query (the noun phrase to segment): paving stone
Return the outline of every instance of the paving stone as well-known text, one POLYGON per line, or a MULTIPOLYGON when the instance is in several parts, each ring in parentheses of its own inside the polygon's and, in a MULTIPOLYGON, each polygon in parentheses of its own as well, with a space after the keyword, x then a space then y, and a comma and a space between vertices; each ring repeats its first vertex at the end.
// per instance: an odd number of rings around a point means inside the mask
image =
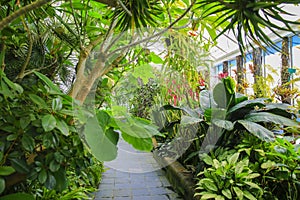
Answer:
POLYGON ((162 187, 156 187, 154 188, 148 188, 150 192, 151 195, 165 195, 170 193, 174 193, 174 192, 162 187))
POLYGON ((99 187, 100 191, 103 190, 109 189, 113 189, 114 188, 114 184, 112 182, 111 184, 107 183, 108 184, 104 183, 101 183, 99 187))
POLYGON ((150 191, 146 188, 139 188, 137 189, 133 189, 132 191, 132 195, 135 196, 149 196, 150 195, 150 191))
POLYGON ((116 160, 109 162, 109 164, 104 163, 107 168, 102 176, 102 180, 95 198, 97 200, 176 200, 183 199, 171 189, 171 186, 167 179, 163 170, 159 168, 151 153, 140 152, 134 149, 121 139, 118 147, 120 151, 116 160))
POLYGON ((113 190, 111 189, 107 189, 109 190, 100 190, 97 195, 98 197, 105 198, 112 198, 113 196, 113 190))
POLYGON ((131 197, 132 195, 131 189, 115 189, 114 191, 113 189, 113 193, 114 197, 131 197))
POLYGON ((102 179, 101 184, 114 184, 115 182, 116 181, 114 180, 119 181, 119 179, 111 178, 107 177, 109 178, 106 178, 102 179))

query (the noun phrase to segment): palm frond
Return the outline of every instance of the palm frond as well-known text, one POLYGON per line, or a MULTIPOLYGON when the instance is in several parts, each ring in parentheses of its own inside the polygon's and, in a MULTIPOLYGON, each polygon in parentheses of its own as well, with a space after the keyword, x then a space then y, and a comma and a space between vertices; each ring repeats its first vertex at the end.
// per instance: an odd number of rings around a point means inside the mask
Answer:
POLYGON ((248 40, 255 44, 270 46, 278 50, 278 48, 269 37, 266 33, 266 29, 270 31, 274 34, 280 37, 279 31, 286 31, 294 33, 296 32, 292 27, 292 25, 300 25, 300 21, 292 21, 284 18, 282 15, 292 15, 281 8, 282 4, 299 4, 299 1, 293 0, 281 1, 283 0, 270 1, 242 0, 200 0, 197 2, 198 8, 203 10, 203 16, 206 17, 214 15, 222 15, 216 22, 217 26, 221 26, 229 21, 221 32, 218 37, 228 31, 233 31, 237 40, 238 40, 241 53, 245 52, 248 40))
POLYGON ((121 6, 117 7, 115 11, 114 12, 114 17, 118 18, 117 28, 118 26, 122 31, 130 29, 139 28, 150 26, 154 26, 158 23, 157 22, 156 18, 160 15, 162 11, 160 6, 159 1, 151 0, 123 0, 123 6, 121 6), (122 7, 126 6, 127 10, 122 7))

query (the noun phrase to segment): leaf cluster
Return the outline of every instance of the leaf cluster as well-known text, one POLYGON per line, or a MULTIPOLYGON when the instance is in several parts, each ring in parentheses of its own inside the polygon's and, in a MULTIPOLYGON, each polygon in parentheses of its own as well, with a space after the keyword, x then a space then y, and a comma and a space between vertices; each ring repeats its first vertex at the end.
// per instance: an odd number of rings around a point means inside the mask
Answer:
POLYGON ((44 195, 46 190, 51 190, 57 193, 66 193, 71 188, 75 188, 83 185, 87 186, 91 184, 95 186, 99 183, 99 176, 101 170, 97 173, 90 168, 103 165, 94 159, 92 155, 87 151, 81 139, 78 134, 74 123, 73 100, 68 96, 62 93, 59 88, 55 85, 45 75, 35 72, 36 76, 41 80, 33 87, 25 89, 19 85, 10 81, 1 70, 0 81, 0 99, 1 105, 0 109, 2 114, 0 118, 0 144, 1 149, 0 158, 1 173, 0 182, 1 195, 24 191, 28 191, 36 195, 40 194, 44 195), (75 175, 79 178, 73 182, 70 182, 69 178, 75 175), (44 192, 38 192, 40 188, 45 188, 44 192))

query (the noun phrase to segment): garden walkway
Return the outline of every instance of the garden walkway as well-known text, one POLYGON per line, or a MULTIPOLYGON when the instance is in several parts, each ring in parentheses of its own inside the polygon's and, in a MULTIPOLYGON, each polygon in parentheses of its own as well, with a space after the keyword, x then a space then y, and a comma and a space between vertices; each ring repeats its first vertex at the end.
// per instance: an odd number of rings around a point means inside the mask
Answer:
POLYGON ((106 162, 104 166, 108 169, 102 174, 102 180, 95 198, 97 200, 110 200, 108 199, 117 200, 171 200, 182 199, 173 190, 170 184, 165 176, 165 172, 161 169, 154 159, 151 153, 140 152, 134 149, 128 144, 120 139, 118 147, 118 156, 116 160, 110 162, 106 162))

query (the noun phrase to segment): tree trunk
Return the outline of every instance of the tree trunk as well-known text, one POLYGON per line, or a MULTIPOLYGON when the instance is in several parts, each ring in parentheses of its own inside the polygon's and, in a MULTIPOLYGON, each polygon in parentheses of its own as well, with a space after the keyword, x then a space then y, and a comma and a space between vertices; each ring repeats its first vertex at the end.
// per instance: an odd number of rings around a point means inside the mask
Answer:
MULTIPOLYGON (((282 46, 281 63, 281 85, 283 88, 287 88, 289 89, 291 88, 289 84, 287 84, 289 80, 289 77, 290 75, 288 71, 289 65, 289 42, 288 37, 284 37, 282 42, 282 46)), ((291 104, 291 98, 289 97, 284 97, 282 94, 281 99, 283 103, 286 103, 291 104)))
POLYGON ((243 66, 243 57, 240 55, 236 57, 237 71, 237 92, 242 93, 244 93, 243 80, 244 82, 243 66))
POLYGON ((257 49, 253 49, 253 54, 252 52, 253 60, 253 65, 254 73, 253 75, 254 79, 254 83, 257 83, 257 78, 262 76, 262 49, 260 48, 255 48, 257 49))
POLYGON ((228 76, 228 71, 229 73, 228 68, 228 61, 224 61, 223 64, 223 74, 226 74, 226 72, 228 76))

